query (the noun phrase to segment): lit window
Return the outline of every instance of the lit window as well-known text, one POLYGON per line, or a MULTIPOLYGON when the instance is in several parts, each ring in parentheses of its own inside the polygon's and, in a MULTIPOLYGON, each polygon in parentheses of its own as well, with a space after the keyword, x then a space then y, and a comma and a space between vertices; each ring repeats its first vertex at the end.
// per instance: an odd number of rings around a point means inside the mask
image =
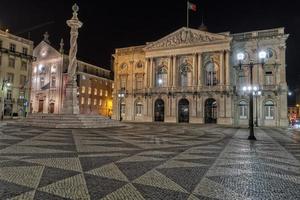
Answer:
POLYGON ((156 86, 159 87, 167 87, 167 70, 165 66, 161 67, 160 67, 156 73, 156 86))
POLYGON ((88 105, 92 104, 91 103, 91 98, 88 98, 88 105))
POLYGON ((88 94, 91 94, 91 90, 92 90, 90 86, 88 89, 88 94))
POLYGON ((103 92, 101 88, 99 94, 101 96, 102 96, 102 92, 103 92))
POLYGON ((268 71, 266 72, 265 73, 265 84, 268 85, 273 85, 273 76, 272 71, 268 71))
POLYGON ((114 89, 114 83, 112 83, 112 89, 114 89))
POLYGON ((102 99, 99 99, 99 106, 102 106, 102 99))
POLYGON ((105 83, 106 87, 108 84, 108 82, 106 80, 105 83))
POLYGON ((107 98, 108 94, 108 91, 106 89, 105 91, 105 95, 107 98))
POLYGON ((9 60, 9 67, 14 68, 15 66, 15 59, 10 57, 9 60))
POLYGON ((94 91, 94 95, 97 95, 97 88, 95 88, 94 91))
POLYGON ((97 105, 97 99, 94 99, 94 105, 97 105))
POLYGON ((56 77, 54 76, 52 76, 51 85, 51 87, 56 87, 56 77))
POLYGON ((239 111, 240 119, 247 119, 248 115, 248 105, 246 101, 240 101, 239 106, 239 111))
POLYGON ((81 97, 81 104, 84 104, 85 100, 85 98, 83 97, 81 97))
POLYGON ((41 90, 44 85, 45 81, 44 77, 40 77, 40 86, 41 90))
POLYGON ((180 78, 179 82, 180 80, 181 87, 191 86, 192 84, 192 76, 191 67, 187 62, 186 60, 185 63, 180 66, 180 77, 178 78, 180 78))
POLYGON ((82 86, 81 91, 82 94, 86 93, 85 92, 85 86, 82 86))
POLYGON ((141 102, 137 102, 139 103, 136 103, 136 116, 141 116, 142 114, 142 110, 143 106, 141 102))
POLYGON ((269 102, 268 100, 265 104, 265 119, 269 119, 270 120, 274 119, 275 113, 274 103, 273 102, 269 100, 269 102))
POLYGON ((56 67, 57 66, 53 65, 51 67, 51 73, 56 73, 56 67))

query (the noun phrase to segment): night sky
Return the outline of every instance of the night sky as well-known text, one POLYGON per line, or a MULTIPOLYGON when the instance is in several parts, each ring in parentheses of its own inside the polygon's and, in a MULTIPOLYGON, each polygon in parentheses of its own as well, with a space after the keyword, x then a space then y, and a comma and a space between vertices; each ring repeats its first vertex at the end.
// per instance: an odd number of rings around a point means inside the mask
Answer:
MULTIPOLYGON (((146 0, 142 1, 118 0, 94 0, 80 0, 76 1, 66 0, 0 0, 0 25, 2 29, 9 28, 11 33, 14 33, 24 37, 28 37, 28 33, 17 34, 23 31, 42 24, 53 21, 53 23, 44 26, 31 31, 30 35, 36 46, 42 40, 42 36, 45 31, 49 31, 51 44, 58 49, 60 38, 64 38, 67 50, 69 41, 69 29, 66 24, 66 20, 70 19, 72 15, 71 7, 75 1, 80 6, 79 14, 79 18, 84 24, 80 31, 78 43, 79 43, 78 58, 96 65, 110 67, 111 59, 111 55, 115 48, 145 44, 145 42, 156 40, 186 25, 186 0, 146 0)), ((220 32, 229 31, 233 33, 272 28, 282 27, 286 27, 286 33, 290 34, 287 45, 287 78, 289 86, 292 89, 297 87, 300 83, 300 68, 297 61, 298 56, 297 54, 300 49, 300 15, 297 4, 290 1, 284 1, 280 3, 266 0, 234 1, 190 0, 197 5, 197 12, 191 12, 190 17, 190 26, 194 28, 198 27, 201 23, 201 16, 204 15, 204 21, 210 32, 220 32)))

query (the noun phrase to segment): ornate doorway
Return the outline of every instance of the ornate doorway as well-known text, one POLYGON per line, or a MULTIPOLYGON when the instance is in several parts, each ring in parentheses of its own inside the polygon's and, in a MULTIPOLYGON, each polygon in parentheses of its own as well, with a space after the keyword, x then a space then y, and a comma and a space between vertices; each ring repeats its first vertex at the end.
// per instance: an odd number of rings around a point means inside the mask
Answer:
POLYGON ((49 108, 49 113, 53 114, 54 112, 54 103, 50 103, 49 108))
POLYGON ((38 112, 41 113, 43 112, 44 100, 39 100, 39 103, 38 112))
POLYGON ((181 99, 178 104, 178 122, 181 123, 189 123, 189 101, 186 99, 181 99))
POLYGON ((217 123, 217 103, 215 99, 211 98, 205 101, 205 123, 217 123))
POLYGON ((157 99, 155 102, 155 107, 154 111, 155 115, 155 119, 154 120, 158 122, 163 122, 164 120, 164 101, 161 99, 157 99))

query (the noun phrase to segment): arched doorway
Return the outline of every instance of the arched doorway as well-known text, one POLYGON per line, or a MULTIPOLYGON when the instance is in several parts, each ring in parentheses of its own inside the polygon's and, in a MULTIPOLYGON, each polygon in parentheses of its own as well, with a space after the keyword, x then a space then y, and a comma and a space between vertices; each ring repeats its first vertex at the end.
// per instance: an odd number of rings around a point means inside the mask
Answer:
POLYGON ((181 123, 188 123, 189 121, 189 101, 186 99, 181 99, 178 104, 178 122, 181 123))
POLYGON ((210 98, 205 101, 205 123, 217 123, 217 103, 215 99, 211 98, 210 98))
POLYGON ((155 110, 154 108, 155 116, 155 121, 162 122, 164 121, 164 101, 161 99, 157 99, 155 102, 155 110))
POLYGON ((54 112, 54 103, 50 103, 49 108, 49 113, 53 114, 54 112))

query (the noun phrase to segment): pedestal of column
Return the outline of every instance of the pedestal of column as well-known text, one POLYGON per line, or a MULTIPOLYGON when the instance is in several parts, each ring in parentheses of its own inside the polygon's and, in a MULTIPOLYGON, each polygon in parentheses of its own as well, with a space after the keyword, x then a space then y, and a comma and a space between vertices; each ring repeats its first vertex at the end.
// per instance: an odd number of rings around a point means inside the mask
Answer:
POLYGON ((75 80, 72 81, 67 83, 66 86, 66 92, 64 97, 63 108, 62 110, 63 114, 79 114, 79 108, 77 96, 77 84, 75 80))

